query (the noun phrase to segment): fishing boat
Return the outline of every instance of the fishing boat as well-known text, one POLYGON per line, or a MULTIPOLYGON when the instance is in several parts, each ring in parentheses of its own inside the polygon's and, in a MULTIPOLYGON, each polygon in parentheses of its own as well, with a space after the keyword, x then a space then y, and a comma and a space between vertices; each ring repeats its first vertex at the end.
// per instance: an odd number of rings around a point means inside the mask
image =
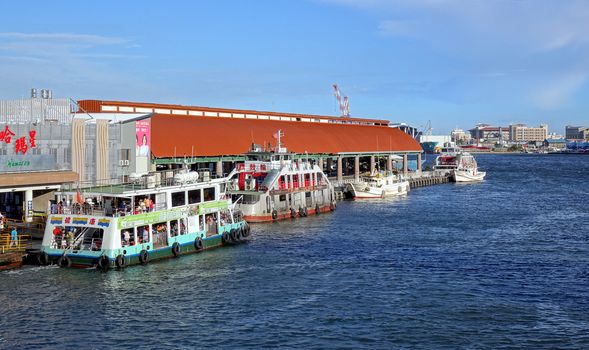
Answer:
POLYGON ((369 175, 360 177, 360 182, 352 183, 347 184, 350 192, 355 199, 378 198, 394 197, 397 196, 405 195, 409 192, 410 188, 409 182, 400 175, 396 175, 391 172, 376 172, 369 175))
POLYGON ((485 172, 478 171, 478 166, 476 160, 471 154, 456 147, 444 147, 441 153, 435 160, 434 170, 448 172, 454 182, 475 182, 482 181, 487 173, 485 172))
POLYGON ((227 178, 210 179, 207 172, 201 176, 196 172, 188 172, 185 168, 174 171, 155 172, 144 176, 136 176, 132 182, 115 185, 90 187, 83 190, 70 189, 56 193, 57 206, 52 206, 52 213, 48 216, 38 263, 45 265, 55 263, 63 267, 97 267, 104 272, 113 267, 120 268, 138 264, 145 265, 154 260, 176 257, 189 253, 198 253, 210 248, 238 243, 250 234, 250 228, 225 192, 227 178))
POLYGON ((254 144, 249 152, 245 154, 245 162, 238 164, 227 192, 231 194, 237 207, 243 214, 245 220, 249 222, 268 222, 286 219, 304 217, 335 210, 336 205, 333 187, 326 175, 319 167, 303 155, 297 155, 289 152, 281 143, 282 131, 276 132, 277 146, 266 150, 254 144))

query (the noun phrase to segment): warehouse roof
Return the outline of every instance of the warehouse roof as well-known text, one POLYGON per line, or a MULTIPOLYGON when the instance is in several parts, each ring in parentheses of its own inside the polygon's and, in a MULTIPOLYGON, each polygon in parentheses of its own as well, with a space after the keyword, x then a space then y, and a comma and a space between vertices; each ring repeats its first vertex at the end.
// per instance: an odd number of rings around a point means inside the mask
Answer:
POLYGON ((285 134, 281 141, 289 151, 299 153, 324 153, 328 154, 386 152, 421 152, 422 148, 418 142, 400 130, 386 126, 377 126, 325 123, 305 123, 271 120, 262 120, 223 118, 196 118, 192 116, 176 116, 156 114, 151 117, 151 151, 155 157, 160 158, 188 156, 207 156, 240 155, 250 150, 252 143, 263 145, 270 143, 275 145, 276 141, 272 136, 280 129, 285 134))

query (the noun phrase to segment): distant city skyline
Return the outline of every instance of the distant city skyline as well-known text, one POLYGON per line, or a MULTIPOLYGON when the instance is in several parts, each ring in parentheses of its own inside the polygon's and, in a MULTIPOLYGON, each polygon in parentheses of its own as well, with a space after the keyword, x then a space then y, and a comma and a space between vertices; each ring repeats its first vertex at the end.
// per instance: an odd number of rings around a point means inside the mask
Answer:
POLYGON ((0 99, 27 97, 31 87, 53 89, 56 97, 138 101, 330 115, 339 115, 331 85, 337 82, 345 95, 349 96, 351 116, 383 119, 406 123, 422 129, 431 119, 434 134, 446 134, 456 127, 468 130, 480 122, 501 126, 518 123, 534 126, 548 124, 550 132, 563 133, 566 125, 589 125, 589 59, 589 2, 573 0, 472 1, 430 0, 354 0, 167 2, 107 1, 97 2, 8 2, 3 4, 4 17, 0 25, 0 99))

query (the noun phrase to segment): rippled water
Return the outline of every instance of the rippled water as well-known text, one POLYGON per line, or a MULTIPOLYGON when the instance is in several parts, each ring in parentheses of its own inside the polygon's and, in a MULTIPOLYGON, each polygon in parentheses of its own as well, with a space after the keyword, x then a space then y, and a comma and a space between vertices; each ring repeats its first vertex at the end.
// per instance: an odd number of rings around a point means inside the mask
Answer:
POLYGON ((407 198, 393 201, 341 202, 336 212, 300 220, 253 226, 253 235, 247 244, 103 274, 92 270, 70 270, 51 267, 27 267, 17 271, 0 273, 0 348, 107 348, 111 347, 184 348, 204 347, 247 348, 271 347, 346 348, 533 348, 589 348, 589 185, 589 156, 479 155, 479 165, 489 172, 485 183, 466 185, 447 184, 413 190, 407 198))

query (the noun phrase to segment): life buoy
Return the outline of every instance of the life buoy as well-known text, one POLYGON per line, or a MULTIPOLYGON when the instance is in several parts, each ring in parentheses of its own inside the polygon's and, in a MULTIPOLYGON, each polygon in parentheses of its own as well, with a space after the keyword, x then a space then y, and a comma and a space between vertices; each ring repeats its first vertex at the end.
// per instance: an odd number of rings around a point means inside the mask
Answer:
POLYGON ((229 233, 225 232, 224 232, 222 236, 222 242, 225 244, 229 243, 230 239, 229 233))
POLYGON ((176 257, 180 256, 181 252, 180 251, 180 246, 178 242, 174 242, 172 246, 172 253, 174 257, 176 257))
POLYGON ((57 264, 61 267, 71 267, 72 261, 71 263, 71 259, 68 256, 64 254, 58 259, 57 264))
POLYGON ((273 209, 271 215, 272 215, 272 219, 275 220, 277 220, 278 216, 278 213, 276 209, 273 209))
POLYGON ((110 266, 110 260, 106 255, 102 255, 98 260, 97 268, 101 271, 103 272, 107 272, 109 270, 110 266))
POLYGON ((320 208, 320 207, 317 203, 315 209, 315 214, 318 215, 321 213, 320 208))
POLYGON ((121 268, 125 267, 126 263, 124 255, 120 254, 115 258, 115 265, 117 268, 121 268))
POLYGON ((45 252, 41 252, 41 253, 37 255, 37 258, 39 265, 43 266, 47 266, 49 263, 50 262, 48 254, 45 252))
POLYGON ((199 237, 198 237, 195 239, 194 246, 197 252, 198 251, 202 251, 203 249, 203 243, 201 238, 199 237))
POLYGON ((146 265, 149 261, 149 255, 147 251, 147 250, 143 249, 145 250, 141 250, 141 251, 139 254, 139 260, 141 264, 142 265, 146 265))
POLYGON ((296 218, 296 216, 297 214, 295 209, 293 208, 290 209, 290 214, 291 218, 296 218))

